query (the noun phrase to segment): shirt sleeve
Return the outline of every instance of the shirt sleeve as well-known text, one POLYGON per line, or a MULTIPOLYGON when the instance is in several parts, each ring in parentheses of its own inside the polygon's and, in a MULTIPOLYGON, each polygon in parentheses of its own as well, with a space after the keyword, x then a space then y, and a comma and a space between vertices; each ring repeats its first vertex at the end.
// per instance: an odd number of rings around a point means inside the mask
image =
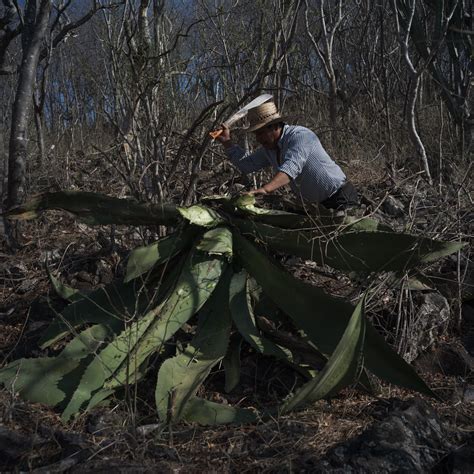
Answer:
POLYGON ((283 163, 278 169, 278 170, 287 174, 290 178, 295 179, 300 175, 308 159, 311 148, 310 138, 305 133, 297 132, 288 140, 288 146, 283 158, 283 163))
POLYGON ((246 174, 258 171, 270 165, 263 148, 260 148, 252 153, 245 153, 244 149, 237 145, 234 145, 227 149, 226 153, 232 163, 244 174, 246 174))

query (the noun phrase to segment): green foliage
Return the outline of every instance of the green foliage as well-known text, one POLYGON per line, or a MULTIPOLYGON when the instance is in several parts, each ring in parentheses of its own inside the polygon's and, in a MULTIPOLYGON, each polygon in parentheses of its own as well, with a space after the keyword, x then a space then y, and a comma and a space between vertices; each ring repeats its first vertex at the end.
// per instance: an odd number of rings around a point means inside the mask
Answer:
POLYGON ((240 348, 243 340, 259 353, 279 359, 301 372, 289 347, 273 341, 261 332, 256 315, 263 314, 269 318, 278 307, 305 335, 325 364, 319 373, 304 372, 311 379, 281 404, 282 414, 322 398, 330 397, 359 379, 366 384, 366 370, 391 383, 429 395, 434 395, 409 364, 393 351, 365 318, 363 297, 355 309, 349 302, 327 294, 321 289, 296 279, 273 261, 267 250, 271 249, 312 259, 342 270, 403 270, 429 263, 457 251, 463 245, 392 232, 372 219, 335 218, 329 215, 313 217, 258 208, 253 198, 246 196, 234 200, 214 198, 207 201, 213 207, 201 205, 181 209, 166 205, 154 207, 87 193, 52 193, 43 195, 10 212, 10 218, 32 218, 43 210, 62 208, 91 223, 172 224, 179 227, 176 232, 150 245, 131 251, 124 283, 116 282, 86 295, 78 295, 50 275, 53 286, 64 298, 74 300, 50 325, 40 340, 41 348, 47 348, 69 336, 74 336, 57 356, 16 360, 0 370, 0 382, 26 399, 58 407, 66 420, 83 410, 90 409, 119 389, 136 383, 159 367, 155 395, 158 416, 163 422, 174 423, 182 419, 203 424, 243 423, 255 420, 266 413, 216 403, 197 396, 199 389, 215 366, 222 363, 225 369, 225 391, 233 390, 240 380, 240 348), (187 323, 196 328, 192 339, 182 350, 176 340, 180 329, 187 323), (170 347, 177 348, 170 358, 170 347))
POLYGON ((281 409, 282 413, 293 410, 304 403, 313 402, 329 396, 356 381, 363 366, 363 351, 365 336, 364 298, 362 298, 355 310, 342 337, 321 373, 316 376, 302 387, 289 399, 284 403, 281 409))

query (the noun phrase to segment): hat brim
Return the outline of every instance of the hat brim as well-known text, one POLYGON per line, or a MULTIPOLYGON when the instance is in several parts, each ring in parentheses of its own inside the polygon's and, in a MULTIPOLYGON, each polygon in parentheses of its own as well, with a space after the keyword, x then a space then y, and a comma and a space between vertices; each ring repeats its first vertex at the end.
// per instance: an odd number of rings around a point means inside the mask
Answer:
POLYGON ((265 127, 276 123, 285 122, 291 118, 291 116, 283 116, 276 118, 269 121, 258 124, 251 127, 246 128, 245 131, 246 133, 253 132, 265 127))

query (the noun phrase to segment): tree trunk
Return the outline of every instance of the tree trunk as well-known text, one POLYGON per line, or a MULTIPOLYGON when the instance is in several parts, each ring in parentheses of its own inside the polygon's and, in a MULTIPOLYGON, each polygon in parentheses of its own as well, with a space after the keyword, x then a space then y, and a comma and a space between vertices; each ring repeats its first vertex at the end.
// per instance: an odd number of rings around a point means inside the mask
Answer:
POLYGON ((27 140, 28 124, 31 112, 34 86, 40 51, 47 27, 51 8, 51 0, 40 0, 38 7, 36 0, 28 0, 25 9, 25 22, 22 34, 22 60, 20 68, 18 85, 12 110, 12 122, 9 146, 8 174, 7 209, 20 203, 22 187, 24 187, 27 152, 27 140))
POLYGON ((408 93, 409 97, 409 106, 408 110, 409 128, 410 137, 419 157, 422 162, 429 184, 433 185, 427 156, 425 148, 417 130, 415 117, 416 109, 416 105, 421 77, 419 74, 412 77, 411 85, 408 93))

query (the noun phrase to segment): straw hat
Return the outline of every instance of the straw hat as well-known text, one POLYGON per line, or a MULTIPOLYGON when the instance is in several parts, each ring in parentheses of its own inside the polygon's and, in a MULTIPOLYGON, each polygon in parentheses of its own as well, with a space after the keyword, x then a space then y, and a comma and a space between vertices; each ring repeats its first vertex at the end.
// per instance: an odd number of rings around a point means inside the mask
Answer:
POLYGON ((280 115, 274 102, 267 102, 260 105, 249 110, 247 117, 249 122, 249 126, 246 131, 248 132, 252 132, 269 125, 280 122, 285 121, 286 117, 280 115))

